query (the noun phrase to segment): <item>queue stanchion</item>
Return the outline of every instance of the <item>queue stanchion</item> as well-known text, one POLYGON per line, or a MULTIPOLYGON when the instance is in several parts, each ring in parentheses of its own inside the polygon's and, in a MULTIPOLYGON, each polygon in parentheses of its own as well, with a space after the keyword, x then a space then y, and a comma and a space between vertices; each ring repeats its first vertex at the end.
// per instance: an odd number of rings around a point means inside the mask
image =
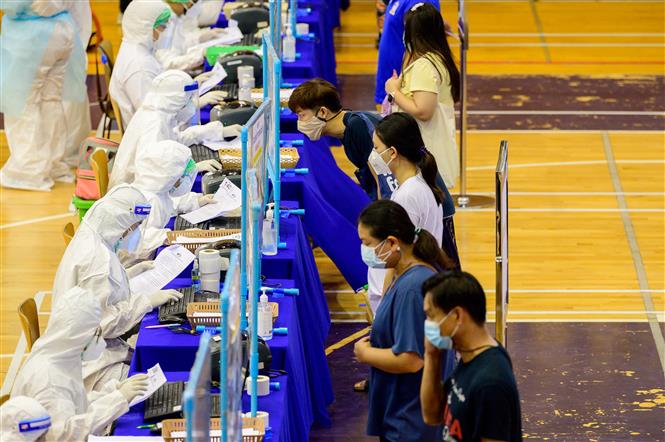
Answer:
POLYGON ((496 193, 496 239, 495 262, 495 277, 496 281, 495 292, 495 336, 497 341, 507 348, 507 320, 509 297, 509 277, 508 244, 509 235, 508 224, 508 141, 502 140, 500 146, 500 151, 495 173, 496 193))
POLYGON ((467 156, 467 149, 468 145, 467 140, 468 113, 467 104, 467 54, 469 46, 469 32, 465 9, 464 0, 460 0, 458 4, 458 32, 460 43, 460 141, 459 145, 460 177, 460 192, 455 199, 460 208, 489 206, 493 203, 493 198, 479 195, 471 195, 467 193, 467 178, 466 174, 467 156))

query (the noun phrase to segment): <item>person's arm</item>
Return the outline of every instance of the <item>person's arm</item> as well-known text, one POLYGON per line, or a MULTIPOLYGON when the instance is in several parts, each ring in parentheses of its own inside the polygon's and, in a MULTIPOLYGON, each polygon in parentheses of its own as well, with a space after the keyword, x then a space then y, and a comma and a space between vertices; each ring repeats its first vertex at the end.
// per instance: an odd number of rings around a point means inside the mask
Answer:
POLYGON ((423 375, 421 383, 420 394, 420 399, 423 418, 424 422, 429 425, 436 425, 441 424, 443 420, 444 404, 444 395, 441 380, 441 375, 442 371, 441 360, 442 352, 428 342, 425 337, 425 354, 423 375))
POLYGON ((356 342, 354 351, 359 362, 364 363, 388 373, 397 374, 415 373, 423 367, 423 361, 417 353, 409 352, 394 354, 391 348, 382 349, 372 347, 369 341, 369 337, 366 337, 356 342))
POLYGON ((102 329, 103 337, 108 339, 118 337, 123 335, 143 319, 143 317, 153 309, 149 299, 146 295, 139 293, 132 293, 128 299, 114 304, 107 305, 104 309, 100 325, 102 329))
POLYGON ((420 91, 415 91, 413 94, 413 99, 410 98, 397 89, 393 94, 394 98, 394 103, 403 111, 410 114, 415 118, 422 121, 429 121, 433 116, 438 104, 438 94, 430 92, 420 91))
POLYGON ((385 85, 386 93, 391 93, 394 98, 394 103, 403 111, 422 121, 429 121, 432 117, 438 105, 438 95, 440 80, 439 75, 431 61, 424 58, 415 61, 413 67, 410 69, 408 89, 413 92, 413 99, 401 92, 401 82, 395 71, 391 79, 387 80, 385 85))

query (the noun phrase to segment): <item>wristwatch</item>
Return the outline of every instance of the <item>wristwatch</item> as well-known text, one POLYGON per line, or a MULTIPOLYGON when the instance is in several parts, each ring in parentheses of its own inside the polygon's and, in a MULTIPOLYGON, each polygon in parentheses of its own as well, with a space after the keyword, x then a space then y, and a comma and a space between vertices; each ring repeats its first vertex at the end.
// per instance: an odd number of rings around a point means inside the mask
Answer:
POLYGON ((390 92, 387 95, 388 102, 392 104, 394 102, 395 98, 394 93, 390 92))

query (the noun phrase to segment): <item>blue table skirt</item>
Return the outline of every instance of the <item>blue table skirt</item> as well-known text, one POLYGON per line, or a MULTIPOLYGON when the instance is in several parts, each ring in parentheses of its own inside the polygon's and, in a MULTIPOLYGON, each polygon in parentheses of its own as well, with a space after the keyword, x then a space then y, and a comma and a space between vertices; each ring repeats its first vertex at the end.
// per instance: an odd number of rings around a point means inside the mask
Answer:
MULTIPOLYGON (((265 440, 270 440, 274 442, 307 441, 309 436, 309 432, 312 422, 312 413, 307 411, 308 397, 298 386, 298 382, 293 381, 296 377, 296 372, 292 375, 282 375, 272 380, 280 383, 280 390, 271 392, 268 396, 258 398, 258 410, 269 412, 270 429, 271 437, 267 434, 265 440)), ((144 402, 131 408, 128 413, 117 420, 114 435, 119 436, 151 436, 150 429, 137 429, 136 427, 143 424, 144 402)), ((187 381, 189 377, 189 371, 181 371, 177 372, 164 372, 168 382, 187 381)), ((243 394, 242 403, 242 408, 245 413, 250 410, 249 403, 250 399, 247 394, 243 394)), ((212 392, 219 393, 214 388, 212 392)))
MULTIPOLYGON (((304 226, 307 233, 335 264, 352 288, 357 289, 367 284, 367 268, 360 256, 360 242, 357 232, 357 220, 363 208, 370 203, 369 198, 361 188, 339 168, 335 161, 328 143, 324 140, 313 142, 305 138, 303 146, 298 146, 300 158, 298 167, 309 168, 309 175, 282 176, 282 199, 299 201, 301 206, 305 208, 304 226)), ((281 139, 304 139, 301 134, 283 134, 281 139)))

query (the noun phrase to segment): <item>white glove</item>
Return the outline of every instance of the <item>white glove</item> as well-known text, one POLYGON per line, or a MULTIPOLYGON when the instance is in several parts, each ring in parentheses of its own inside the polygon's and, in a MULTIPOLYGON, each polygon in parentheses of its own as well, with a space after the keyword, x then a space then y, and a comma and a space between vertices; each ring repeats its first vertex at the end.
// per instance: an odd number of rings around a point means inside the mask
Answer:
POLYGON ((199 36, 199 42, 201 43, 205 42, 221 37, 226 31, 222 28, 209 28, 207 29, 201 29, 199 36))
POLYGON ((202 108, 208 105, 214 105, 218 104, 228 97, 228 93, 221 91, 210 91, 205 94, 199 98, 199 108, 202 108))
POLYGON ((222 170, 222 165, 219 161, 210 159, 212 160, 206 160, 196 163, 197 171, 200 172, 213 172, 222 170))
POLYGON ((237 124, 229 126, 225 127, 224 126, 223 132, 224 138, 228 138, 240 136, 242 128, 242 126, 238 124, 237 124))
POLYGON ((224 136, 224 126, 219 120, 202 125, 197 125, 189 127, 180 134, 180 138, 189 141, 188 143, 181 141, 182 144, 189 145, 196 143, 200 143, 206 140, 221 140, 224 136))
POLYGON ((153 269, 155 265, 153 260, 149 260, 140 262, 128 268, 126 271, 130 279, 141 274, 146 271, 153 269))
POLYGON ((152 308, 156 308, 169 302, 176 301, 180 300, 183 296, 183 294, 175 290, 171 289, 161 290, 153 293, 147 296, 152 308))
POLYGON ((204 72, 195 77, 194 80, 198 82, 199 86, 200 85, 210 77, 214 73, 211 71, 206 71, 208 72, 204 72))
POLYGON ((146 374, 137 374, 119 383, 117 388, 129 404, 136 397, 141 395, 147 392, 149 386, 148 377, 146 374))
POLYGON ((209 194, 207 195, 203 195, 198 198, 198 201, 199 207, 202 207, 209 204, 218 203, 218 201, 214 199, 214 195, 213 194, 209 194))

